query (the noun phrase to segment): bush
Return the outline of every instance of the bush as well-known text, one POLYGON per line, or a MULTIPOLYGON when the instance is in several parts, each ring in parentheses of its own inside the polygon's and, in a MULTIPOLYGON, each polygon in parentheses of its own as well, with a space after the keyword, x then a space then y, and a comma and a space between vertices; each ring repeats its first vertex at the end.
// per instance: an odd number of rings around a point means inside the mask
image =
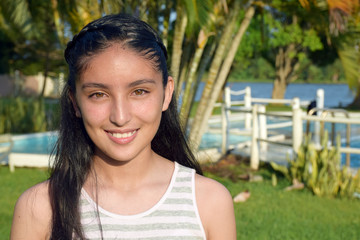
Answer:
POLYGON ((360 192, 360 168, 354 177, 346 166, 341 168, 340 163, 340 136, 338 136, 337 142, 337 146, 332 148, 328 148, 328 133, 325 132, 322 142, 322 148, 319 150, 316 149, 315 144, 311 142, 311 135, 306 137, 304 143, 300 148, 297 157, 294 161, 289 161, 289 165, 286 167, 271 163, 271 165, 275 170, 283 173, 290 181, 294 182, 294 180, 304 183, 315 195, 321 196, 344 197, 353 197, 355 192, 360 192))
POLYGON ((9 133, 24 133, 43 132, 49 130, 53 130, 54 126, 58 123, 58 104, 45 104, 45 98, 30 98, 17 97, 13 98, 0 98, 0 134, 9 133))

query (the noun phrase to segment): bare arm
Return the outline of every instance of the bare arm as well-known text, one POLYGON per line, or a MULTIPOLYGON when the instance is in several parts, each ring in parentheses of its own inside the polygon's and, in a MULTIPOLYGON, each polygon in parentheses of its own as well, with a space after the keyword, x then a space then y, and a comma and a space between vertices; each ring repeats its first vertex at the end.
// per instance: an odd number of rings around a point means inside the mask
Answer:
POLYGON ((234 211, 233 202, 232 198, 229 192, 224 186, 217 182, 213 180, 197 175, 196 178, 196 195, 200 217, 202 221, 208 240, 220 240, 224 239, 231 240, 236 240, 236 228, 234 211))
POLYGON ((14 214, 13 219, 10 237, 11 240, 20 240, 24 239, 28 240, 37 239, 49 239, 49 233, 51 217, 51 209, 49 201, 48 192, 48 186, 47 182, 43 182, 29 189, 22 194, 19 198, 15 206, 14 214))

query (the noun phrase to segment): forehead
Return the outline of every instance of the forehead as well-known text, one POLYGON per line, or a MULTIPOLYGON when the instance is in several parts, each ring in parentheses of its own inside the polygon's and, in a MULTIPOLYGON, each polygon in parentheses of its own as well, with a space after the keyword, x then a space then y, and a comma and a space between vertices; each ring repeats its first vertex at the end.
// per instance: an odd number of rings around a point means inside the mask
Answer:
POLYGON ((80 76, 80 82, 90 80, 92 81, 96 79, 96 81, 107 80, 111 79, 114 80, 138 80, 143 78, 146 79, 158 79, 162 80, 162 73, 156 68, 156 60, 147 58, 149 57, 144 53, 140 53, 124 44, 112 44, 102 51, 89 58, 80 76))

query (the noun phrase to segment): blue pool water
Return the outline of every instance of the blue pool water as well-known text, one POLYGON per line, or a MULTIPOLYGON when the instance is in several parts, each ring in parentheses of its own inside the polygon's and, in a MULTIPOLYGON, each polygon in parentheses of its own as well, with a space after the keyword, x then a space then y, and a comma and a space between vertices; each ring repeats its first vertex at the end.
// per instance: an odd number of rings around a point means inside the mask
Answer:
POLYGON ((30 134, 15 136, 12 137, 14 144, 11 152, 18 153, 42 154, 50 154, 55 144, 57 139, 57 135, 56 132, 49 132, 47 133, 42 133, 30 134))
MULTIPOLYGON (((47 132, 49 133, 27 134, 28 135, 13 136, 14 144, 12 152, 17 153, 42 154, 50 154, 56 142, 57 138, 57 132, 47 132)), ((202 139, 202 142, 200 148, 220 148, 222 139, 221 135, 217 134, 205 133, 202 139)), ((250 140, 250 136, 229 135, 229 144, 235 144, 240 142, 244 142, 250 140)), ((360 154, 351 154, 350 157, 351 157, 350 166, 354 168, 360 168, 360 154)), ((350 147, 360 148, 360 136, 355 136, 351 138, 350 147)), ((342 154, 342 164, 346 163, 345 162, 345 154, 342 154)), ((341 144, 345 147, 345 141, 341 144)))
MULTIPOLYGON (((218 134, 205 133, 203 137, 201 142, 200 149, 213 148, 221 148, 222 136, 218 134)), ((360 125, 351 125, 351 129, 350 148, 360 148, 360 125)), ((335 136, 339 134, 342 140, 341 145, 346 148, 346 124, 335 124, 335 136)), ((251 140, 250 136, 229 135, 229 145, 235 145, 239 143, 251 140)), ((350 167, 355 168, 360 168, 360 154, 350 154, 350 167)), ((285 127, 277 130, 276 131, 277 134, 283 134, 286 136, 292 136, 292 127, 285 127)), ((230 122, 230 128, 244 129, 244 121, 240 120, 230 122)), ((278 123, 283 122, 287 122, 290 120, 286 119, 273 118, 269 117, 271 118, 267 118, 267 124, 278 123)), ((324 128, 328 131, 329 135, 329 142, 331 139, 331 131, 332 127, 331 123, 325 123, 324 128)), ((346 154, 342 153, 341 156, 341 164, 345 165, 346 158, 346 154)), ((221 123, 216 123, 209 125, 213 128, 221 128, 221 123)), ((314 124, 309 124, 309 131, 313 133, 314 131, 314 124)), ((306 121, 303 124, 303 130, 306 131, 306 121)), ((269 133, 274 130, 268 129, 269 133)))

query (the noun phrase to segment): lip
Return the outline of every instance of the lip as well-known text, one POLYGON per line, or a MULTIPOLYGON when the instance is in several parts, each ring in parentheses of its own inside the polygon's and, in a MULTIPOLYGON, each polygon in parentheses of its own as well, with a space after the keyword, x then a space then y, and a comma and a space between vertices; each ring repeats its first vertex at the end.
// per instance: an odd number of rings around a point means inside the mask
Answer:
POLYGON ((114 142, 118 144, 127 144, 133 141, 137 135, 139 129, 133 129, 135 130, 121 131, 105 131, 109 138, 114 142))

